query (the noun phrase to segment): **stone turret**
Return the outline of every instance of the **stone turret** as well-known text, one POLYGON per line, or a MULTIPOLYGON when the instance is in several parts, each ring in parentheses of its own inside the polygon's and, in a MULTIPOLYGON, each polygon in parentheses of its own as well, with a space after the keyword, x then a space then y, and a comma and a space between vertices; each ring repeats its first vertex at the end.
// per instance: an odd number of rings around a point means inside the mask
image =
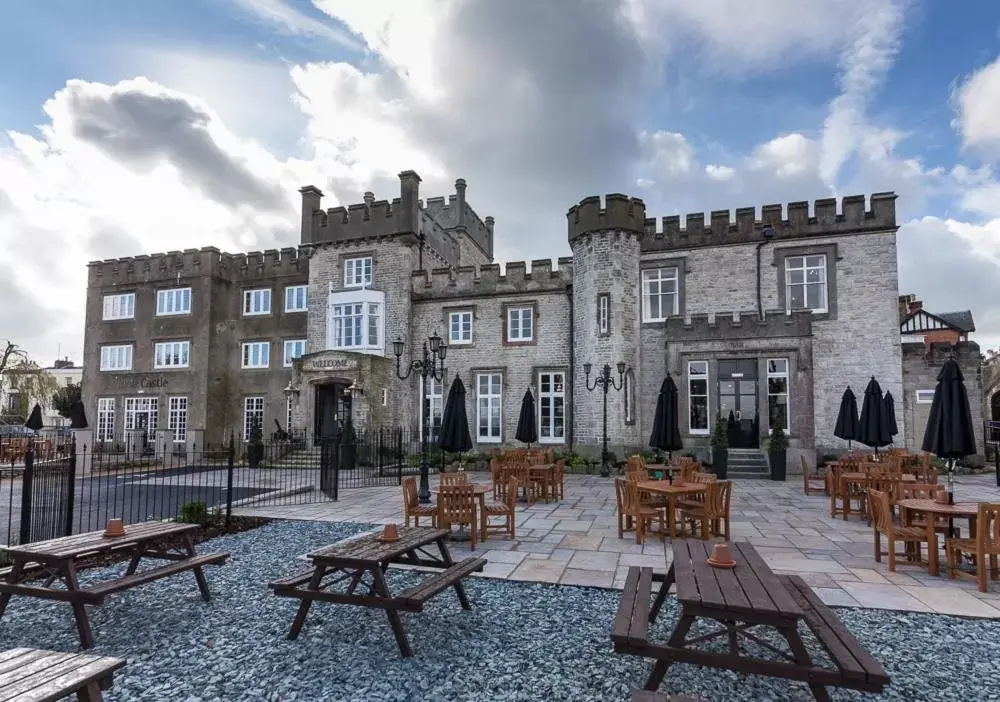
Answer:
POLYGON ((568 237, 573 256, 574 347, 584 351, 575 360, 574 425, 598 432, 592 436, 576 435, 576 441, 591 443, 600 439, 602 406, 601 391, 587 392, 584 363, 592 363, 591 383, 606 362, 612 366, 614 379, 619 379, 615 365, 621 360, 632 370, 633 376, 630 400, 633 404, 630 423, 626 422, 625 406, 626 390, 610 390, 608 400, 608 435, 611 442, 638 445, 639 409, 633 400, 639 396, 634 379, 640 376, 639 311, 639 261, 641 244, 645 231, 645 206, 642 200, 619 194, 610 194, 604 197, 604 207, 596 196, 586 198, 568 211, 568 237), (600 299, 605 295, 608 300, 607 329, 601 328, 600 299))

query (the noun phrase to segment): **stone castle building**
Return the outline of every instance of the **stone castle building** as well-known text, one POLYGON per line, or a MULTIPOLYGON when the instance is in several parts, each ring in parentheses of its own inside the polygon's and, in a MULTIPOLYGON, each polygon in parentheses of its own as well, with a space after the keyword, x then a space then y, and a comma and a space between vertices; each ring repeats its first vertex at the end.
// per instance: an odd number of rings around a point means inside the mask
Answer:
POLYGON ((593 447, 601 440, 601 395, 587 390, 584 368, 624 362, 623 390, 610 392, 608 411, 611 448, 646 446, 659 386, 669 371, 680 389, 681 432, 692 451, 706 448, 716 415, 735 419, 734 445, 755 450, 774 424, 784 423, 790 438, 789 462, 845 447, 832 435, 841 395, 848 383, 860 393, 871 374, 899 398, 902 388, 894 193, 849 197, 778 205, 722 211, 651 219, 642 200, 616 194, 586 198, 568 210, 570 257, 499 265, 494 260, 494 219, 478 215, 467 200, 465 180, 456 181, 454 195, 420 199, 420 176, 409 170, 400 174, 400 196, 388 203, 366 192, 363 203, 323 210, 320 190, 304 186, 299 246, 237 255, 209 248, 94 262, 89 266, 84 398, 99 441, 142 442, 157 434, 165 441, 219 443, 231 430, 244 437, 254 416, 267 426, 315 432, 350 411, 355 426, 418 426, 426 413, 437 423, 449 384, 457 374, 465 381, 471 436, 480 449, 513 443, 521 398, 530 387, 536 400, 539 441, 568 448, 593 447), (447 346, 445 383, 397 380, 393 340, 402 339, 404 369, 436 331, 447 346))

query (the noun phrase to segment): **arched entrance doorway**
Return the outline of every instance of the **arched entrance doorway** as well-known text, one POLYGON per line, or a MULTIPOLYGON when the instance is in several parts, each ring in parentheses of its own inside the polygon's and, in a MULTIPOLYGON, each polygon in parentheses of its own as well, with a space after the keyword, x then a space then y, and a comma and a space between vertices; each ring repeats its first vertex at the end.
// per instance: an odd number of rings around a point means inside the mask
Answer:
POLYGON ((995 422, 1000 421, 1000 389, 996 389, 992 395, 990 404, 991 416, 991 420, 995 422))

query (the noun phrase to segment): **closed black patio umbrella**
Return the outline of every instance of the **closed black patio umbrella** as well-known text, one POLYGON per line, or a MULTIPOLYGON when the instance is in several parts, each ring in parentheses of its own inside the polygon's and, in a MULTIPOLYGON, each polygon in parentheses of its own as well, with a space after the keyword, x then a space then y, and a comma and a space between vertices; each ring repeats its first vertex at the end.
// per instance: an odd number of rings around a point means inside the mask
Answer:
POLYGON ((71 409, 71 422, 70 429, 85 429, 89 427, 84 406, 80 400, 74 403, 71 409))
POLYGON ((538 434, 536 422, 536 415, 534 399, 530 389, 526 391, 521 404, 518 423, 515 435, 516 440, 530 444, 538 440, 538 434))
POLYGON ((891 438, 895 437, 899 432, 896 420, 894 398, 890 391, 886 391, 883 400, 883 408, 884 420, 887 425, 887 430, 891 438))
POLYGON ((956 460, 976 453, 976 444, 968 396, 964 383, 964 377, 958 364, 953 358, 945 361, 939 374, 922 445, 922 449, 948 461, 948 490, 950 501, 953 501, 954 465, 956 460))
POLYGON ((443 451, 457 453, 468 451, 473 447, 468 422, 466 408, 466 391, 460 376, 456 375, 449 392, 442 416, 442 420, 439 433, 438 445, 443 451))
POLYGON ((35 431, 41 430, 44 426, 40 404, 35 404, 24 426, 35 431))
POLYGON ((834 431, 835 437, 848 441, 848 450, 851 450, 851 441, 858 439, 858 410, 856 397, 849 385, 843 394, 834 431))
POLYGON ((859 422, 857 440, 874 449, 877 454, 878 448, 886 446, 892 443, 892 437, 890 433, 888 424, 885 417, 881 387, 873 375, 865 389, 859 422))
POLYGON ((649 446, 668 453, 668 460, 673 450, 681 450, 683 446, 679 428, 678 390, 669 372, 661 385, 657 400, 653 421, 652 432, 649 441, 649 446))

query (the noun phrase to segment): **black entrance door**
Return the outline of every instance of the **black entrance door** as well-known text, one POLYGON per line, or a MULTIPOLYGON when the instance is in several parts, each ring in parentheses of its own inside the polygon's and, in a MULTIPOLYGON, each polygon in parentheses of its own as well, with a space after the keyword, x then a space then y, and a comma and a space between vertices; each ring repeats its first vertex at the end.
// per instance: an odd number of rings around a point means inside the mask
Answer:
POLYGON ((718 364, 720 416, 728 423, 729 446, 733 448, 759 448, 758 394, 757 363, 756 359, 737 359, 735 360, 720 360, 718 364))
POLYGON ((332 436, 341 426, 341 422, 346 418, 343 385, 335 383, 316 385, 314 411, 314 441, 317 445, 323 436, 332 436))

